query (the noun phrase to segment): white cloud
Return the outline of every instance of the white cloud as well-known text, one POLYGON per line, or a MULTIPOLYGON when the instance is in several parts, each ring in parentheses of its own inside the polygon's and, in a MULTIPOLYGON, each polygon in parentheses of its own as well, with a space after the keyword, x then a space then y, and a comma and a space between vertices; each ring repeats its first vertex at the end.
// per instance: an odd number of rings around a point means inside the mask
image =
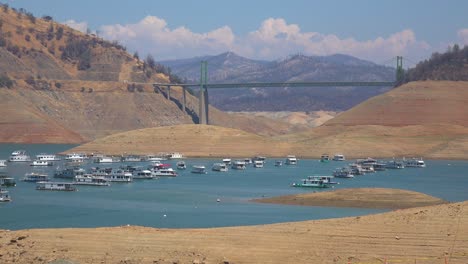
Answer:
POLYGON ((78 22, 74 20, 68 20, 62 23, 66 25, 67 25, 72 28, 81 32, 86 33, 88 26, 87 22, 78 22))
POLYGON ((243 36, 236 36, 228 25, 205 33, 196 33, 183 26, 173 29, 169 28, 165 20, 154 16, 148 16, 135 24, 102 26, 100 32, 103 37, 112 40, 118 40, 132 50, 136 50, 142 54, 152 53, 157 60, 189 57, 221 53, 227 51, 233 51, 243 56, 259 59, 275 59, 298 53, 309 55, 326 55, 338 53, 343 53, 378 62, 383 61, 398 55, 410 54, 414 57, 427 56, 432 48, 425 42, 417 39, 412 30, 406 29, 386 37, 380 36, 370 40, 360 41, 353 38, 344 38, 331 34, 324 34, 316 32, 302 32, 298 24, 288 24, 283 18, 271 18, 264 20, 258 29, 243 36))
POLYGON ((464 45, 468 45, 468 28, 464 29, 462 29, 458 30, 457 34, 461 42, 460 44, 463 46, 464 45))

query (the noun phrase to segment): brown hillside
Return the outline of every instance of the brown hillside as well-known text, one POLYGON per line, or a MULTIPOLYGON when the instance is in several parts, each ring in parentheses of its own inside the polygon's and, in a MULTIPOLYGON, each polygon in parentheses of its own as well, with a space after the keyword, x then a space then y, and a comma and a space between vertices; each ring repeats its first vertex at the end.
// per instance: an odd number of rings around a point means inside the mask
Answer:
POLYGON ((468 82, 440 81, 427 81, 423 82, 412 82, 370 99, 354 107, 348 111, 342 113, 325 123, 325 126, 342 125, 350 126, 365 125, 399 126, 414 125, 449 124, 453 125, 468 126, 468 82))
MULTIPOLYGON (((128 54, 120 44, 105 41, 93 35, 87 35, 55 22, 37 18, 33 21, 25 12, 16 12, 10 9, 6 12, 0 8, 2 24, 0 28, 0 75, 10 77, 14 82, 12 89, 1 88, 2 103, 8 102, 9 107, 0 109, 0 121, 4 124, 3 131, 22 131, 14 137, 7 132, 0 134, 0 142, 64 143, 68 140, 72 143, 87 141, 118 132, 151 127, 192 123, 197 120, 198 100, 189 94, 187 96, 189 114, 181 110, 182 95, 181 88, 171 90, 171 100, 166 99, 164 90, 154 89, 151 85, 131 84, 132 81, 141 83, 168 82, 170 77, 158 72, 156 68, 149 68, 141 61, 128 54), (56 125, 66 132, 60 133, 61 137, 55 136, 57 132, 56 125), (40 138, 33 128, 41 124, 40 138), (18 129, 19 124, 31 129, 18 129), (68 136, 73 134, 79 138, 68 136), (51 121, 54 125, 48 125, 51 121)), ((250 132, 270 135, 292 132, 286 123, 267 119, 228 115, 211 107, 211 121, 215 124, 244 129, 250 132)))
POLYGON ((177 126, 172 126, 142 129, 111 135, 77 147, 69 151, 85 152, 89 153, 98 152, 108 153, 117 155, 127 153, 142 154, 177 151, 182 153, 186 156, 195 157, 219 157, 223 156, 236 157, 250 157, 256 155, 269 153, 269 155, 284 156, 289 153, 290 145, 275 141, 269 138, 249 133, 241 130, 207 125, 181 125, 177 126))

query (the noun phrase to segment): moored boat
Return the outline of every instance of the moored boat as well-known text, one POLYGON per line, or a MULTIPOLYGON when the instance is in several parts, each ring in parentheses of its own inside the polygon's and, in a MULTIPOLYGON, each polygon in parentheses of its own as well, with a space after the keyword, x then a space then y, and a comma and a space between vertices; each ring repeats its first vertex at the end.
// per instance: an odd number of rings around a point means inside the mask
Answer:
POLYGON ((182 154, 177 152, 172 152, 174 153, 168 153, 166 156, 167 159, 182 159, 183 157, 183 155, 182 154))
POLYGON ((300 182, 294 183, 290 186, 295 187, 303 187, 320 188, 329 188, 330 186, 323 181, 323 180, 315 178, 308 178, 306 179, 302 179, 300 182))
POLYGON ((225 158, 221 161, 227 165, 230 165, 231 163, 231 159, 229 158, 225 158))
POLYGON ((322 180, 324 183, 332 185, 337 184, 339 184, 339 182, 333 181, 334 176, 327 176, 319 175, 316 175, 312 176, 308 176, 307 179, 311 179, 322 180))
POLYGON ((231 166, 232 169, 240 170, 244 170, 246 169, 246 165, 244 161, 238 160, 237 160, 233 162, 231 166))
POLYGON ((333 158, 333 161, 345 161, 345 156, 342 154, 335 154, 333 158))
POLYGON ((0 160, 0 168, 5 167, 7 166, 6 161, 7 160, 0 160))
POLYGON ((0 188, 0 202, 8 202, 12 201, 11 197, 9 196, 8 191, 0 188))
POLYGON ((50 161, 42 160, 35 160, 29 165, 32 166, 51 166, 54 164, 50 161))
POLYGON ((286 160, 285 164, 288 165, 297 165, 297 158, 293 155, 288 155, 286 159, 286 160))
POLYGON ((12 152, 12 153, 10 157, 9 157, 8 161, 13 162, 30 162, 31 160, 30 156, 26 154, 26 151, 24 150, 19 150, 12 152))
POLYGON ((113 171, 113 170, 109 173, 92 174, 95 176, 100 176, 104 177, 107 181, 112 182, 121 182, 128 183, 133 181, 133 178, 132 173, 119 169, 120 170, 113 171))
POLYGON ((354 178, 354 176, 351 171, 346 168, 340 168, 342 169, 337 169, 333 172, 333 176, 337 178, 354 178))
POLYGON ((47 161, 60 161, 61 159, 57 156, 53 154, 50 154, 42 153, 37 155, 36 156, 36 160, 47 161))
POLYGON ((255 160, 253 163, 253 167, 256 168, 263 168, 264 166, 264 162, 260 160, 255 160))
POLYGON ((135 170, 132 172, 133 178, 134 179, 154 179, 155 176, 153 174, 150 170, 135 170))
POLYGON ((282 166, 283 164, 284 163, 280 160, 275 161, 275 164, 274 165, 278 167, 282 166))
POLYGON ((40 181, 42 182, 37 182, 36 189, 37 190, 42 190, 61 191, 76 191, 76 188, 75 188, 73 183, 67 182, 58 182, 40 181))
POLYGON ((212 165, 212 169, 213 171, 226 172, 228 171, 228 168, 226 164, 224 163, 215 163, 212 165))
POLYGON ((415 158, 411 158, 413 159, 405 160, 404 159, 405 166, 411 168, 423 168, 427 166, 422 158, 417 159, 415 158))
POLYGON ((330 158, 328 154, 322 154, 320 160, 320 162, 329 162, 330 160, 330 158))
POLYGON ((29 182, 44 182, 49 181, 48 175, 46 174, 42 174, 33 172, 31 173, 26 173, 24 179, 23 177, 22 181, 29 182))
POLYGON ((184 161, 179 161, 178 163, 177 161, 176 168, 179 170, 184 170, 186 169, 186 165, 184 161))
POLYGON ((392 160, 390 161, 388 161, 385 166, 388 169, 401 169, 405 168, 404 163, 400 161, 392 160))
POLYGON ((63 170, 56 170, 55 175, 54 173, 54 178, 61 178, 72 179, 76 177, 77 176, 83 175, 87 172, 82 168, 78 167, 73 167, 75 168, 67 168, 63 170))
POLYGON ((178 173, 171 168, 163 168, 165 169, 153 170, 152 172, 153 176, 160 177, 176 177, 178 173))
POLYGON ((0 187, 12 187, 16 186, 16 182, 14 178, 6 176, 7 175, 0 175, 0 187))
POLYGON ((88 174, 86 175, 80 175, 75 177, 73 184, 75 185, 79 185, 98 186, 110 186, 110 184, 104 177, 94 176, 88 174))
POLYGON ((205 166, 201 165, 193 165, 192 168, 191 172, 197 174, 205 174, 207 173, 206 170, 205 166))

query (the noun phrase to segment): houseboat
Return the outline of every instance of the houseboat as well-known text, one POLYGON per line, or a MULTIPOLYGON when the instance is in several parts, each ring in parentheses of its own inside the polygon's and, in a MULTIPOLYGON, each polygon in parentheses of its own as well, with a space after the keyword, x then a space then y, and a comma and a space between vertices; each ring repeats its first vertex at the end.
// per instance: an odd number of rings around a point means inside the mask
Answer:
POLYGON ((283 164, 284 163, 280 160, 275 161, 275 164, 274 165, 278 167, 282 166, 283 164))
POLYGON ((322 154, 321 157, 320 162, 329 162, 330 160, 330 158, 328 154, 322 154))
POLYGON ((321 188, 327 188, 331 187, 322 180, 315 178, 308 178, 306 179, 302 179, 300 182, 294 183, 290 186, 295 187, 304 187, 321 188))
POLYGON ((49 181, 44 182, 40 181, 42 182, 37 182, 36 189, 37 190, 43 190, 62 191, 76 191, 76 188, 74 187, 74 183, 66 182, 47 182, 49 181))
POLYGON ((293 155, 288 155, 286 159, 286 160, 285 164, 288 165, 297 165, 297 158, 293 155))
POLYGON ((354 176, 350 170, 346 168, 340 168, 342 169, 337 169, 333 172, 333 176, 337 178, 354 178, 354 176))
POLYGON ((16 186, 16 183, 14 178, 6 176, 7 175, 0 175, 0 187, 12 187, 16 186))
POLYGON ((355 175, 364 175, 365 173, 362 167, 363 166, 357 163, 351 163, 353 164, 349 164, 349 168, 352 174, 355 175))
POLYGON ((144 160, 149 161, 159 161, 164 160, 161 156, 152 154, 148 154, 148 156, 147 154, 145 158, 144 156, 144 160))
POLYGON ((423 159, 421 158, 418 159, 414 158, 413 159, 405 160, 404 161, 406 167, 413 168, 422 168, 426 167, 426 165, 423 159))
POLYGON ((179 170, 184 170, 186 169, 186 165, 184 161, 179 161, 178 163, 177 161, 176 168, 179 170))
POLYGON ((124 162, 140 162, 144 160, 139 156, 133 155, 128 155, 130 156, 126 156, 122 157, 121 161, 124 162))
POLYGON ((44 182, 49 181, 48 175, 46 174, 42 174, 33 172, 31 173, 26 173, 24 179, 23 177, 22 181, 29 182, 44 182))
POLYGON ((59 161, 61 160, 60 157, 57 156, 53 154, 48 154, 43 153, 36 155, 36 160, 45 161, 59 161))
POLYGON ((385 166, 388 169, 401 169, 405 168, 404 163, 400 161, 392 160, 390 161, 388 161, 385 166))
POLYGON ((192 168, 191 172, 193 173, 200 174, 205 174, 207 173, 206 170, 205 166, 201 165, 193 165, 192 168))
POLYGON ((11 197, 9 195, 7 190, 1 189, 0 190, 0 202, 9 202, 11 201, 11 197))
POLYGON ((244 170, 246 169, 246 165, 244 161, 238 160, 237 160, 233 162, 231 166, 232 169, 240 170, 244 170))
POLYGON ((358 164, 363 165, 372 165, 372 166, 378 163, 378 161, 372 158, 369 157, 365 159, 359 159, 355 162, 358 164))
POLYGON ((215 163, 212 165, 212 169, 213 171, 226 172, 228 171, 228 166, 224 163, 215 163))
POLYGON ((265 164, 266 160, 266 157, 262 156, 254 156, 256 157, 252 158, 252 162, 253 162, 257 160, 263 161, 265 164))
POLYGON ((339 184, 338 182, 334 181, 333 180, 334 176, 325 176, 319 175, 321 176, 317 176, 313 175, 315 176, 308 176, 307 179, 311 179, 322 180, 324 183, 332 185, 335 184, 339 184))
POLYGON ((254 161, 250 158, 245 158, 244 160, 245 164, 252 164, 253 162, 254 161))
POLYGON ((88 157, 85 154, 81 153, 70 153, 66 155, 65 160, 70 161, 82 161, 86 159, 88 157))
POLYGON ((175 152, 174 153, 170 153, 166 155, 166 158, 169 159, 182 159, 183 157, 183 155, 179 153, 175 152))
POLYGON ((115 162, 112 157, 102 156, 103 157, 96 158, 94 162, 97 163, 113 163, 115 162))
POLYGON ((10 157, 9 157, 8 161, 13 162, 30 162, 31 160, 30 156, 26 154, 26 151, 22 150, 18 150, 13 152, 12 153, 10 157))
POLYGON ((112 182, 122 182, 126 183, 134 181, 133 180, 133 178, 132 173, 126 172, 124 170, 119 169, 119 170, 109 172, 111 173, 99 174, 92 174, 95 176, 100 176, 104 177, 107 181, 112 182))
POLYGON ((0 160, 0 168, 5 167, 7 166, 6 161, 7 160, 0 160))
POLYGON ((81 176, 85 174, 86 172, 83 168, 77 167, 73 167, 75 168, 67 168, 63 170, 57 170, 54 175, 54 178, 63 178, 72 179, 76 177, 77 176, 81 176))
POLYGON ((176 177, 178 173, 171 168, 163 168, 165 169, 153 170, 152 172, 153 176, 158 177, 176 177))
POLYGON ((264 166, 264 162, 260 160, 255 160, 253 163, 253 167, 256 168, 263 168, 264 166))
POLYGON ((342 154, 335 154, 333 158, 333 161, 345 161, 345 156, 342 154))
POLYGON ((35 160, 29 165, 32 166, 51 166, 54 164, 50 161, 42 160, 35 160))
POLYGON ((378 162, 372 165, 372 166, 375 172, 376 171, 385 171, 386 169, 386 164, 384 163, 380 163, 378 162))
POLYGON ((86 175, 80 175, 75 177, 73 184, 75 185, 79 185, 98 186, 110 186, 110 184, 104 177, 94 176, 88 174, 86 175))
POLYGON ((135 170, 132 172, 133 178, 134 179, 153 179, 155 177, 151 171, 149 170, 135 170))
POLYGON ((221 161, 227 165, 231 165, 231 159, 229 158, 225 158, 221 161))

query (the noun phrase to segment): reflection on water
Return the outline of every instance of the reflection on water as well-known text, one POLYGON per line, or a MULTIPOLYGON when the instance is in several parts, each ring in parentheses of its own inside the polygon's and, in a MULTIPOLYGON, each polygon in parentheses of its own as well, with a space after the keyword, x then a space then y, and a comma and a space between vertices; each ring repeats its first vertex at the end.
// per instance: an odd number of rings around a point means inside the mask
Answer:
MULTIPOLYGON (((13 202, 0 204, 0 229, 15 229, 49 227, 87 227, 124 225, 128 224, 171 228, 210 227, 260 224, 351 216, 380 212, 383 210, 290 206, 251 203, 249 199, 313 191, 323 191, 288 187, 291 183, 311 175, 323 174, 328 176, 336 168, 347 164, 348 162, 337 162, 321 163, 317 160, 299 160, 298 166, 289 166, 275 167, 273 159, 268 160, 264 168, 254 168, 250 166, 244 171, 214 172, 210 170, 211 164, 221 159, 186 159, 188 170, 178 171, 180 176, 173 178, 162 178, 155 180, 136 180, 132 183, 114 183, 109 187, 78 186, 79 192, 36 191, 34 183, 19 182, 26 172, 35 171, 46 172, 51 178, 57 167, 63 168, 63 161, 46 168, 33 168, 27 163, 9 163, 8 167, 0 170, 17 180, 18 185, 9 189, 13 202), (192 165, 205 165, 209 174, 193 174, 189 172, 192 165)), ((353 179, 337 179, 341 183, 334 188, 379 187, 407 189, 426 193, 451 201, 468 200, 468 179, 466 175, 468 161, 433 161, 429 160, 425 169, 408 168, 401 170, 391 170, 357 177, 353 179)), ((32 156, 42 152, 57 153, 73 147, 73 145, 34 145, 0 144, 0 159, 7 159, 13 150, 24 149, 32 156)), ((86 163, 87 168, 98 165, 94 163, 86 163)), ((123 164, 113 164, 104 166, 118 167, 123 164)), ((176 161, 167 161, 175 168, 176 161)), ((150 163, 139 163, 138 165, 146 166, 150 163)))

